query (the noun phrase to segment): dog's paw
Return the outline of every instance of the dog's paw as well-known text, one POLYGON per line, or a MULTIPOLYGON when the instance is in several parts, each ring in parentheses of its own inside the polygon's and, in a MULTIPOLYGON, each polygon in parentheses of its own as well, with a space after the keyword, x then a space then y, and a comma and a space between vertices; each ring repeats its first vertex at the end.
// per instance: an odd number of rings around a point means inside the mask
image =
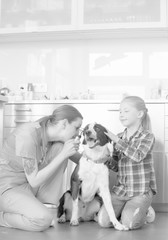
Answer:
POLYGON ((79 225, 79 221, 77 220, 71 220, 70 223, 71 226, 78 226, 79 225))
POLYGON ((120 230, 118 231, 128 230, 130 229, 122 224, 117 220, 115 223, 113 223, 115 229, 120 230))
POLYGON ((58 223, 65 223, 66 221, 66 220, 65 216, 61 216, 61 217, 57 219, 58 223))

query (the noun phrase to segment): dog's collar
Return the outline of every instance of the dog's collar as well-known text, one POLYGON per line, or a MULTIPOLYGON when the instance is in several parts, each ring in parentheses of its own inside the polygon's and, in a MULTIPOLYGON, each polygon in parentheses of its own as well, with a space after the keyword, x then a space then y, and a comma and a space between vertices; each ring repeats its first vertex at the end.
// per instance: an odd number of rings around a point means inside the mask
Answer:
POLYGON ((87 157, 86 156, 87 161, 90 161, 97 164, 101 164, 106 162, 107 161, 106 157, 102 158, 99 159, 94 161, 91 159, 87 157))

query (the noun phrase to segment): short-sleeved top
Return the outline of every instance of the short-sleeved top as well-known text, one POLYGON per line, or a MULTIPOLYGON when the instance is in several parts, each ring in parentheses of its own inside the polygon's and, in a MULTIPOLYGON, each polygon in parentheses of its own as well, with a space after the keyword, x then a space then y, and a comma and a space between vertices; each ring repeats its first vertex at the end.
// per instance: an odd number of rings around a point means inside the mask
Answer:
POLYGON ((41 125, 37 122, 27 123, 20 126, 15 129, 6 140, 0 153, 0 195, 7 190, 16 186, 21 185, 27 182, 26 176, 23 167, 22 158, 28 158, 35 159, 40 167, 42 168, 44 163, 43 159, 44 159, 46 153, 45 152, 42 142, 43 141, 41 125))
POLYGON ((155 173, 153 162, 152 151, 154 145, 155 139, 153 134, 148 131, 144 130, 141 126, 136 133, 127 141, 126 134, 126 130, 118 135, 119 136, 119 140, 114 148, 114 152, 113 156, 118 162, 118 169, 117 184, 113 188, 113 192, 120 196, 126 196, 131 197, 143 194, 152 189, 153 194, 156 194, 157 190, 156 184, 155 173))

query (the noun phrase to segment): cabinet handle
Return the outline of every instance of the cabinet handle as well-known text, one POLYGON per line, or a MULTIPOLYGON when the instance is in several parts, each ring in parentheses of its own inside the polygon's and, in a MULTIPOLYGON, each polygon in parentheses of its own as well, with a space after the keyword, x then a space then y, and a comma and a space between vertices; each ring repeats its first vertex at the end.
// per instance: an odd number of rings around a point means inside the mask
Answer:
POLYGON ((15 109, 15 111, 30 111, 28 112, 32 111, 31 108, 24 108, 22 109, 15 109))
POLYGON ((15 123, 28 123, 32 121, 29 120, 14 120, 15 123))
POLYGON ((119 112, 119 110, 117 109, 108 109, 107 111, 112 112, 116 111, 114 112, 119 112))

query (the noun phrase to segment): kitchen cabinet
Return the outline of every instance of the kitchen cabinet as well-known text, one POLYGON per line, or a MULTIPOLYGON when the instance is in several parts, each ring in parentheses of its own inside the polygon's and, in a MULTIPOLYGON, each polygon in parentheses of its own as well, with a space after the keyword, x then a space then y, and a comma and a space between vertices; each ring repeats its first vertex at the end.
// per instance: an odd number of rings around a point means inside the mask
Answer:
POLYGON ((145 0, 141 1, 129 0, 109 0, 99 1, 95 0, 89 1, 91 0, 81 0, 79 4, 79 13, 80 18, 79 20, 81 29, 101 29, 124 28, 141 28, 166 27, 166 0, 145 0))
POLYGON ((103 125, 104 126, 115 133, 122 131, 123 128, 120 122, 119 121, 119 104, 115 104, 111 103, 107 104, 97 104, 91 103, 93 104, 74 104, 75 107, 80 111, 83 116, 83 127, 85 127, 87 123, 92 123, 96 122, 103 125))
POLYGON ((53 111, 56 107, 60 106, 60 104, 41 104, 21 103, 10 103, 12 104, 8 103, 10 104, 6 104, 4 110, 4 139, 8 136, 10 132, 14 130, 15 127, 21 124, 28 122, 36 121, 37 120, 44 116, 51 115, 53 111))
POLYGON ((21 0, 0 0, 0 41, 9 41, 20 40, 24 41, 33 40, 63 39, 64 38, 74 39, 100 37, 130 37, 145 36, 149 37, 160 36, 167 36, 167 0, 143 0, 139 1, 129 0, 80 0, 29 0, 25 1, 21 0))
POLYGON ((150 116, 152 128, 152 132, 154 133, 155 137, 155 145, 153 150, 154 166, 156 174, 157 190, 157 194, 154 198, 153 203, 154 208, 159 211, 164 211, 168 212, 168 196, 167 189, 166 185, 168 181, 168 172, 166 155, 165 146, 165 117, 166 119, 165 112, 165 108, 166 104, 162 103, 156 104, 147 104, 148 111, 150 116))
POLYGON ((76 22, 76 0, 26 0, 28 1, 20 0, 0 0, 0 8, 1 12, 0 17, 0 29, 1 33, 8 33, 25 32, 48 31, 65 30, 74 29, 76 22))
MULTIPOLYGON (((8 135, 17 125, 22 124, 28 122, 34 121, 44 116, 50 115, 56 107, 60 106, 62 104, 60 103, 8 103, 5 105, 4 114, 4 137, 5 139, 8 135)), ((97 103, 99 104, 91 103, 93 104, 71 103, 80 111, 84 118, 83 121, 83 128, 86 124, 90 123, 95 122, 102 124, 110 130, 117 134, 119 132, 123 130, 123 128, 119 120, 119 104, 112 104, 114 103, 105 104, 97 103)))

